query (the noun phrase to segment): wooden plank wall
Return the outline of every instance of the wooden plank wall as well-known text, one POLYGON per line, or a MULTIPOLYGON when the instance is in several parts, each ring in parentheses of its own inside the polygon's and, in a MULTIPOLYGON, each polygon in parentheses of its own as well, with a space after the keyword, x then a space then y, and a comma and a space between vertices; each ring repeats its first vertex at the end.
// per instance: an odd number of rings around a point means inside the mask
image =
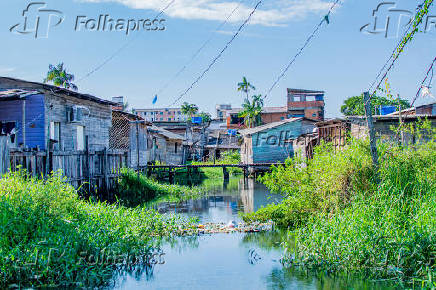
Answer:
POLYGON ((57 151, 49 152, 47 157, 47 152, 24 152, 18 151, 14 152, 10 152, 10 170, 15 171, 21 168, 25 169, 32 177, 46 177, 48 172, 61 172, 67 179, 70 184, 77 189, 81 188, 90 193, 100 192, 110 192, 116 188, 117 179, 120 175, 122 168, 127 167, 128 155, 127 151, 106 150, 101 151, 57 151))
POLYGON ((2 175, 6 173, 9 167, 9 152, 8 143, 9 137, 7 136, 0 136, 0 179, 2 175))

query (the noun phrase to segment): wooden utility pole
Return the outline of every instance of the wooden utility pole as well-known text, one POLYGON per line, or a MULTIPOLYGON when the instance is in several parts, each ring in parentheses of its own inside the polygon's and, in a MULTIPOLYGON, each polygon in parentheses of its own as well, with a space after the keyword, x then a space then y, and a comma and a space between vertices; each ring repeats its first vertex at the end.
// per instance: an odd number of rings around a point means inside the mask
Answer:
POLYGON ((399 115, 400 131, 401 141, 401 145, 404 145, 405 140, 404 139, 403 123, 402 119, 402 115, 401 102, 400 96, 398 93, 398 99, 399 111, 399 115))
POLYGON ((372 114, 372 109, 369 92, 365 92, 364 95, 365 114, 366 114, 368 129, 369 129, 370 145, 371 153, 372 157, 373 165, 378 175, 379 164, 378 161, 378 157, 376 141, 375 131, 372 114))

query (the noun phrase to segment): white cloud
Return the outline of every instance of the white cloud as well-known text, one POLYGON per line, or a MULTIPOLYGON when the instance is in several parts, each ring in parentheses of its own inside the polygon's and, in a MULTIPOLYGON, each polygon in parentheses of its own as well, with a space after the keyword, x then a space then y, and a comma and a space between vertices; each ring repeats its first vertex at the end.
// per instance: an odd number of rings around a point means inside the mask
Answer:
MULTIPOLYGON (((326 13, 332 4, 332 0, 269 0, 261 5, 251 20, 251 24, 257 24, 267 26, 272 26, 283 25, 294 20, 300 20, 312 13, 319 14, 326 13)), ((176 0, 165 12, 168 16, 183 19, 224 21, 234 8, 240 4, 236 1, 208 0, 176 0)), ((114 2, 119 3, 134 9, 147 9, 156 11, 157 13, 167 5, 171 0, 79 0, 83 2, 101 3, 106 2, 114 2)), ((246 2, 251 2, 251 5, 245 4, 241 4, 237 10, 230 19, 229 22, 233 23, 237 23, 245 20, 257 1, 243 1, 246 2)))

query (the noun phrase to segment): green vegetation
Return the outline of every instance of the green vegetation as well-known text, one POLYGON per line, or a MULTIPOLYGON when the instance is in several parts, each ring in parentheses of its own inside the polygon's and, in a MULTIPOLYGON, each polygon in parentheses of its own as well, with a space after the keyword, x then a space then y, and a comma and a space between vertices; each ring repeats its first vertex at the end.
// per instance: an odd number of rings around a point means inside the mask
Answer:
POLYGON ((134 170, 128 169, 123 169, 122 174, 118 182, 118 190, 116 196, 120 203, 126 206, 133 207, 147 203, 159 201, 180 202, 202 197, 204 193, 200 187, 191 187, 176 185, 162 184, 152 179, 148 178, 144 175, 138 175, 134 170))
MULTIPOLYGON (((220 159, 215 161, 215 164, 213 161, 203 162, 192 162, 192 165, 209 165, 218 164, 216 165, 225 164, 240 164, 241 159, 240 158, 240 152, 236 151, 230 151, 223 153, 220 159)), ((219 178, 223 177, 223 172, 222 168, 200 168, 199 171, 203 173, 205 177, 210 179, 219 178)), ((242 174, 243 170, 239 168, 227 168, 230 175, 242 174)))
MULTIPOLYGON (((349 98, 344 101, 344 105, 342 105, 341 109, 341 113, 347 116, 364 116, 365 114, 363 95, 358 96, 354 96, 349 98)), ((372 106, 372 114, 379 115, 380 106, 397 106, 397 110, 399 104, 398 99, 393 99, 384 97, 376 96, 371 97, 372 106)), ((411 107, 409 101, 402 99, 400 101, 402 111, 403 110, 411 107)))
POLYGON ((246 96, 242 105, 243 110, 239 113, 239 117, 244 119, 245 125, 250 128, 261 125, 262 121, 261 115, 264 105, 263 97, 260 95, 253 95, 250 101, 249 95, 249 91, 257 89, 251 84, 247 80, 244 76, 242 82, 238 83, 238 91, 245 92, 246 96))
POLYGON ((145 257, 159 241, 156 237, 172 235, 178 233, 180 224, 189 229, 194 221, 183 221, 177 217, 165 217, 152 210, 139 207, 134 209, 97 202, 89 202, 79 199, 77 191, 57 174, 45 180, 39 180, 28 177, 24 172, 16 172, 4 176, 0 181, 0 287, 5 288, 9 286, 18 287, 70 286, 77 287, 99 286, 110 282, 115 270, 120 270, 124 267, 133 267, 125 261, 135 261, 132 257, 144 259, 137 267, 147 266, 145 257))
POLYGON ((186 116, 190 118, 191 118, 196 114, 197 114, 199 110, 198 106, 194 104, 190 104, 186 102, 184 102, 181 107, 181 112, 186 116))
POLYGON ((64 63, 59 63, 58 65, 54 66, 50 64, 49 66, 49 70, 45 79, 44 78, 44 83, 52 82, 55 86, 62 87, 67 89, 71 89, 76 91, 79 89, 78 88, 73 82, 75 78, 73 74, 69 74, 64 67, 64 63))
POLYGON ((335 153, 331 146, 325 144, 317 148, 315 157, 304 165, 302 160, 288 160, 285 166, 274 168, 272 173, 264 176, 262 180, 271 190, 285 194, 286 198, 282 204, 269 206, 243 218, 247 221, 272 219, 280 225, 289 229, 290 233, 295 239, 285 243, 289 261, 294 264, 336 273, 360 274, 369 277, 380 279, 391 279, 398 282, 415 283, 420 287, 435 287, 436 264, 436 134, 428 122, 423 122, 422 127, 413 131, 420 141, 417 145, 402 147, 395 144, 379 143, 380 182, 376 183, 368 142, 354 140, 346 149, 335 153), (425 141, 419 137, 428 136, 432 132, 430 140, 425 141))

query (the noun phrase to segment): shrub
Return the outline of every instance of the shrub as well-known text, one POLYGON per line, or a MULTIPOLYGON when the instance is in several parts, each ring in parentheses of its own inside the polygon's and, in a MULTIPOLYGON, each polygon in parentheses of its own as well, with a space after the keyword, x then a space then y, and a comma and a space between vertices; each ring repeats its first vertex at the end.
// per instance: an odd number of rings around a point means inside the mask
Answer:
POLYGON ((269 206, 243 218, 247 221, 259 219, 266 220, 271 219, 281 226, 294 228, 305 224, 308 217, 317 212, 333 213, 349 204, 358 192, 363 192, 374 188, 373 180, 375 176, 372 168, 368 142, 354 140, 348 147, 341 151, 335 152, 331 144, 323 144, 315 149, 315 158, 306 162, 298 158, 287 160, 284 166, 273 167, 272 172, 265 175, 259 179, 273 192, 282 193, 286 197, 282 204, 269 206))

